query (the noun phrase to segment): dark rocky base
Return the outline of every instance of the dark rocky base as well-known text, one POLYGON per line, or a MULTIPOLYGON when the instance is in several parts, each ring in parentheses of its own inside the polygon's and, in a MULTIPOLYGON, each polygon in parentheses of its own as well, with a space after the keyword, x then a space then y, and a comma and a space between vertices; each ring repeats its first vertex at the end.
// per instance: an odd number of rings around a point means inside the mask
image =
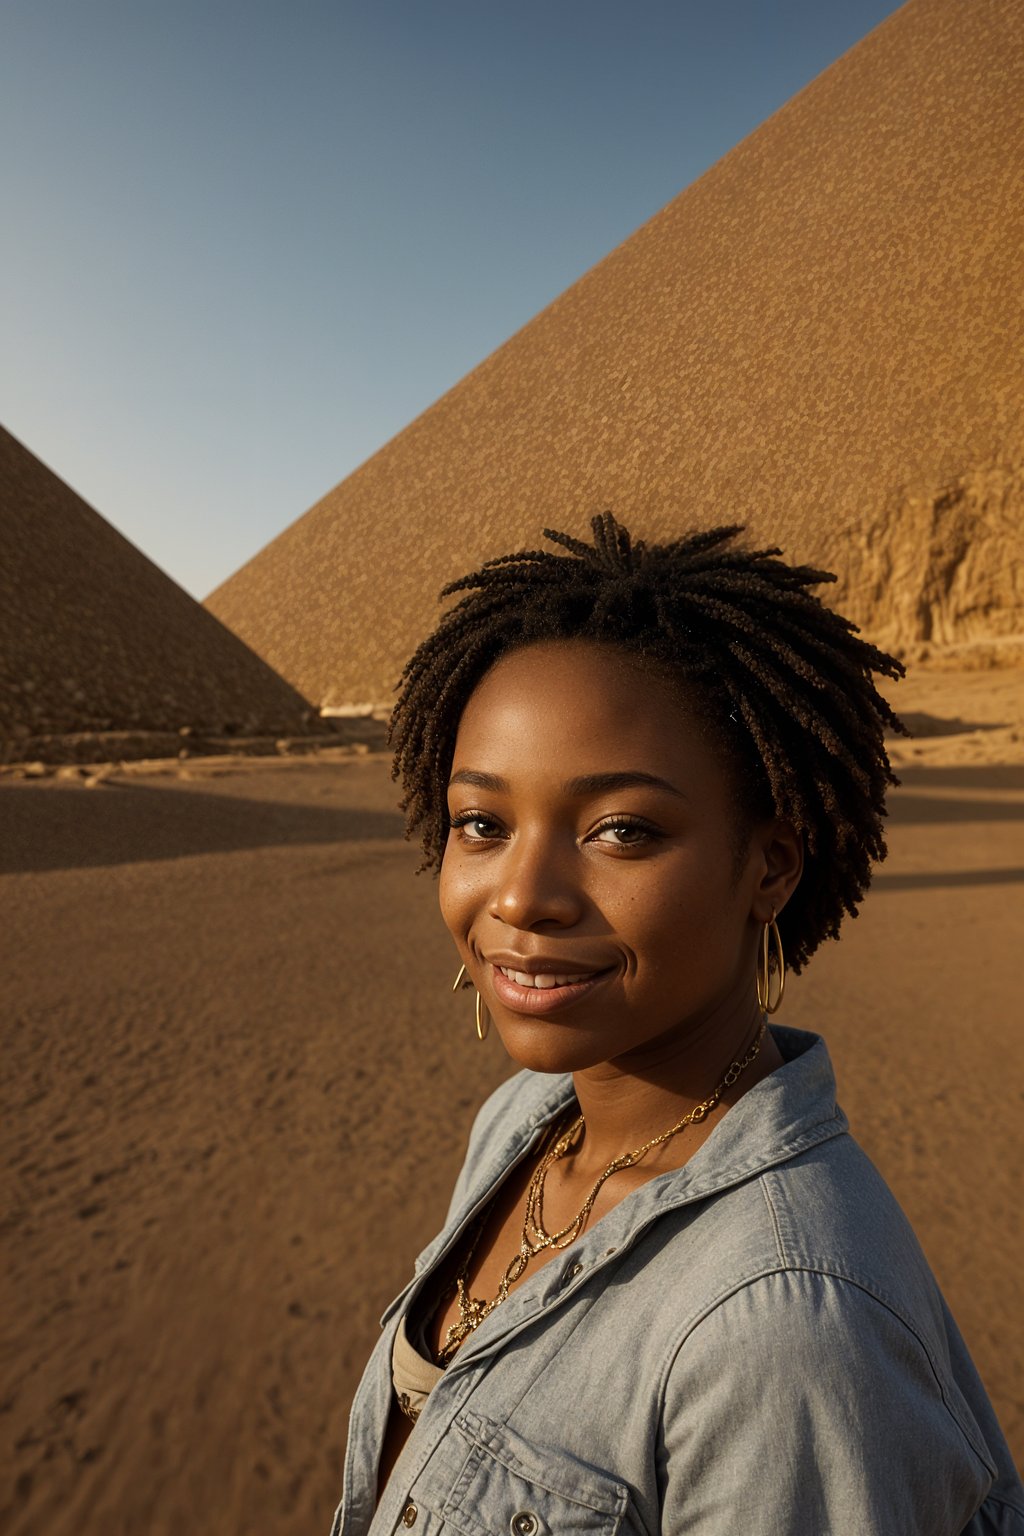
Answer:
POLYGON ((25 772, 29 776, 62 765, 105 763, 174 758, 183 759, 223 755, 251 757, 291 756, 311 754, 327 748, 350 746, 372 751, 386 751, 386 722, 368 716, 334 719, 322 723, 305 734, 293 736, 211 734, 185 727, 177 731, 133 731, 85 732, 31 736, 0 741, 0 765, 25 772))

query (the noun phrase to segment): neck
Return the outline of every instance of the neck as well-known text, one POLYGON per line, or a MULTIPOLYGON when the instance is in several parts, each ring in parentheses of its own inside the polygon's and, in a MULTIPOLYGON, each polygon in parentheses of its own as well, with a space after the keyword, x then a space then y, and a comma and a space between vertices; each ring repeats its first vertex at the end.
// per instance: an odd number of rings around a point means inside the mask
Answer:
POLYGON ((688 1159, 724 1115, 751 1087, 782 1064, 782 1056, 766 1028, 757 1055, 730 1085, 722 1082, 732 1063, 742 1061, 756 1039, 763 1018, 760 1010, 747 1001, 715 1011, 699 1022, 676 1028, 630 1053, 573 1074, 576 1093, 586 1128, 572 1155, 577 1176, 596 1176, 611 1160, 667 1130, 720 1089, 720 1099, 704 1118, 650 1151, 643 1164, 649 1173, 677 1166, 688 1159))

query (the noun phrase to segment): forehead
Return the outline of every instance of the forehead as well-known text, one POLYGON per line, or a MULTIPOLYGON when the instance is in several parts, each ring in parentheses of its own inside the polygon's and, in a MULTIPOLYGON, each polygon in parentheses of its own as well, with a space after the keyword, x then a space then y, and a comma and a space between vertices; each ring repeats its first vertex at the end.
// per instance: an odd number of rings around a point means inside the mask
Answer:
POLYGON ((553 641, 533 644, 503 656, 479 682, 463 711, 456 740, 453 771, 465 768, 495 773, 514 781, 563 780, 574 775, 622 769, 643 770, 677 782, 705 777, 721 778, 721 766, 697 712, 688 705, 685 685, 653 672, 613 645, 584 641, 553 641))

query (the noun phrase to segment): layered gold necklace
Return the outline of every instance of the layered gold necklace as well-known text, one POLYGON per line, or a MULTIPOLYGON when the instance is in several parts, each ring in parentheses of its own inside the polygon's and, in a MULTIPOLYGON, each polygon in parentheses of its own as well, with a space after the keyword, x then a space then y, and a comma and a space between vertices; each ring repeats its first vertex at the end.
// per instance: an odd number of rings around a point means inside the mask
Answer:
POLYGON ((635 1166, 649 1151, 678 1134, 689 1125, 700 1123, 719 1102, 722 1094, 758 1056, 768 1021, 763 1018, 754 1042, 743 1057, 732 1062, 716 1089, 668 1130, 614 1159, 597 1179, 576 1217, 556 1233, 547 1233, 543 1217, 544 1184, 549 1168, 575 1148, 585 1127, 584 1115, 578 1114, 564 1132, 556 1135, 544 1154, 529 1184, 519 1249, 505 1269, 495 1296, 488 1302, 470 1295, 468 1280, 470 1268, 490 1211, 483 1211, 455 1282, 459 1319, 449 1327, 437 1354, 437 1363, 446 1367, 466 1338, 507 1298, 512 1285, 522 1276, 530 1260, 548 1249, 564 1249, 581 1234, 602 1186, 615 1172, 635 1166))

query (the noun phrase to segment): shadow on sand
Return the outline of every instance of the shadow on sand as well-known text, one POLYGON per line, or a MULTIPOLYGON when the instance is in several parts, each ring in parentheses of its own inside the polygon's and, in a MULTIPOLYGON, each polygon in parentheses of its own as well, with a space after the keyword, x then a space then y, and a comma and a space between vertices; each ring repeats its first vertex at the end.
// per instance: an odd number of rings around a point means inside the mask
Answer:
POLYGON ((1024 883, 1024 868, 1001 867, 989 869, 887 874, 884 870, 875 874, 871 884, 871 891, 880 893, 918 889, 987 886, 1024 883))
POLYGON ((944 767, 929 767, 905 766, 897 770, 897 774, 905 790, 946 788, 968 790, 980 793, 994 790, 1024 793, 1024 765, 978 765, 967 764, 944 767))
POLYGON ((889 819, 892 825, 905 826, 931 824, 956 824, 990 822, 1016 822, 1024 819, 1024 797, 1019 801, 978 798, 974 799, 928 795, 915 795, 912 790, 904 788, 895 792, 889 802, 889 819))
POLYGON ((403 840, 404 822, 400 812, 290 804, 181 789, 119 782, 92 789, 21 784, 0 788, 0 871, 8 873, 108 866, 275 846, 351 843, 372 840, 403 840))

